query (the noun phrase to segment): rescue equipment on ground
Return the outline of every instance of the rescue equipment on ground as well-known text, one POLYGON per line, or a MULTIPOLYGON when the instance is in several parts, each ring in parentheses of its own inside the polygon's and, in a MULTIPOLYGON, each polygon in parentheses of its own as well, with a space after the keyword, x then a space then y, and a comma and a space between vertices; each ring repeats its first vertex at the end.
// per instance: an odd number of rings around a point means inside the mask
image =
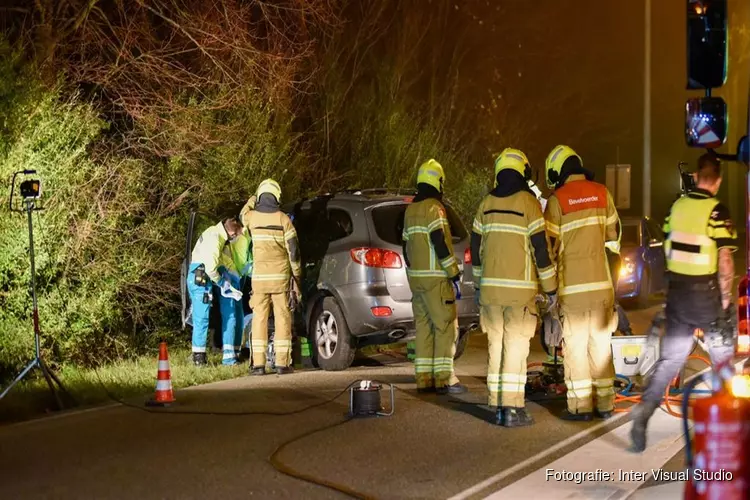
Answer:
POLYGON ((686 387, 682 404, 683 428, 686 441, 686 458, 689 474, 685 489, 685 500, 719 499, 724 500, 744 500, 750 497, 750 456, 747 452, 750 447, 750 375, 744 374, 735 375, 733 365, 729 361, 713 368, 712 372, 704 374, 690 381, 686 387), (692 439, 689 432, 688 413, 690 394, 699 383, 711 381, 712 393, 709 397, 695 399, 692 403, 694 431, 692 439))
POLYGON ((382 389, 383 383, 376 381, 364 380, 360 380, 359 383, 355 382, 350 386, 350 396, 349 417, 358 417, 387 416, 393 415, 395 408, 394 404, 395 400, 394 391, 394 385, 388 384, 390 391, 390 408, 387 413, 382 406, 380 390, 382 389))
POLYGON ((157 406, 166 407, 176 402, 171 381, 171 374, 168 356, 167 343, 162 341, 159 347, 157 377, 155 395, 153 399, 147 402, 147 406, 157 406))

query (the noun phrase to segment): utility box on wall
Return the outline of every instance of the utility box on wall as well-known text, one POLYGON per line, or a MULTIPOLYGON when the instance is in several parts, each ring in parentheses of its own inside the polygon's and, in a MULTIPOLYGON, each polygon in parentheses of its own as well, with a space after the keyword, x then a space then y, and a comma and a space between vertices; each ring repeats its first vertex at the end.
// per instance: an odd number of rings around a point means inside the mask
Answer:
POLYGON ((612 196, 617 209, 629 209, 631 204, 631 165, 618 164, 616 165, 606 165, 606 185, 612 196))

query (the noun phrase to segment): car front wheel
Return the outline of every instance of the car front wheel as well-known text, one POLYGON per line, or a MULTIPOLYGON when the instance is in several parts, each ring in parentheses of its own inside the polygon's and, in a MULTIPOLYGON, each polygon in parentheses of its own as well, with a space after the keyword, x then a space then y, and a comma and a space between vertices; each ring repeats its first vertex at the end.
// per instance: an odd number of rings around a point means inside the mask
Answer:
POLYGON ((311 325, 311 342, 314 346, 313 350, 314 360, 316 365, 326 371, 339 371, 344 370, 351 366, 356 352, 356 348, 341 309, 333 297, 325 297, 316 308, 311 325))

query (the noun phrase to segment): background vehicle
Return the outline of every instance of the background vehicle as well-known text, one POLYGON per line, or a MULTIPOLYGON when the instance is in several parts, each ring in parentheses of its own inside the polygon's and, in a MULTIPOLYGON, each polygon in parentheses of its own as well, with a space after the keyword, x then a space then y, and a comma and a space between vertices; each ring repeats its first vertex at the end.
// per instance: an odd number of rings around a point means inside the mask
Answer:
MULTIPOLYGON (((342 370, 351 366, 357 347, 407 341, 414 337, 415 330, 411 306, 411 293, 407 279, 401 244, 404 214, 415 193, 411 191, 376 190, 351 190, 286 204, 282 208, 292 219, 299 236, 303 268, 302 307, 295 317, 295 335, 307 335, 312 345, 314 363, 325 370, 342 370)), ((454 251, 463 272, 461 287, 462 299, 458 301, 459 338, 457 342, 456 359, 462 354, 468 338, 467 333, 479 324, 479 313, 474 301, 474 290, 471 270, 468 232, 453 209, 446 202, 446 210, 453 237, 454 251)), ((186 260, 182 267, 182 308, 183 328, 190 323, 190 301, 186 286, 186 278, 191 250, 203 230, 220 220, 220 216, 209 217, 200 213, 192 213, 186 237, 186 260)), ((218 304, 216 300, 211 315, 214 332, 218 332, 218 304)), ((252 312, 247 305, 250 289, 249 282, 243 291, 246 316, 252 312)), ((230 207, 223 216, 235 216, 243 206, 239 203, 230 207)), ((214 345, 220 346, 219 333, 214 333, 214 345)))
POLYGON ((621 221, 622 225, 621 254, 622 260, 617 279, 616 293, 618 300, 633 300, 640 306, 646 306, 650 295, 663 291, 665 287, 665 259, 663 246, 664 236, 658 224, 651 218, 622 217, 621 221))

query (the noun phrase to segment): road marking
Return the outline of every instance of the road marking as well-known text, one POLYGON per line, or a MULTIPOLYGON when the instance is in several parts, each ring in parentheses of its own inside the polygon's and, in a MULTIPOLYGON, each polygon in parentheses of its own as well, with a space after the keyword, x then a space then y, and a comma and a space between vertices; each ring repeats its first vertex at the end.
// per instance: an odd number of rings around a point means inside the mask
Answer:
MULTIPOLYGON (((648 430, 648 441, 650 445, 644 454, 634 454, 626 451, 630 443, 630 426, 623 425, 571 452, 552 463, 548 464, 510 485, 487 497, 492 500, 521 497, 531 498, 535 495, 544 495, 548 500, 575 498, 627 498, 653 477, 651 471, 660 468, 681 450, 685 446, 681 420, 661 410, 650 419, 648 430), (556 480, 549 476, 550 468, 552 473, 561 471, 591 473, 602 471, 600 476, 594 475, 593 481, 556 480), (629 472, 628 476, 620 473, 620 471, 629 472), (605 480, 603 473, 610 473, 605 480)), ((735 370, 741 370, 744 360, 735 364, 735 370)), ((708 385, 701 383, 696 388, 708 389, 708 385)))
MULTIPOLYGON (((683 448, 680 420, 664 412, 658 412, 652 419, 649 426, 649 438, 653 444, 655 436, 659 441, 657 446, 652 445, 647 453, 641 455, 627 453, 625 449, 629 443, 629 427, 622 425, 561 458, 548 467, 559 470, 592 472, 602 468, 606 472, 615 472, 619 469, 641 471, 648 471, 651 467, 643 468, 643 464, 651 463, 650 454, 657 453, 660 457, 670 453, 657 467, 663 464, 683 448), (602 466, 613 462, 617 466, 610 471, 602 466), (625 463, 638 462, 632 467, 628 468, 625 463), (620 445, 613 454, 613 445, 620 445), (601 457, 607 453, 613 456, 606 458, 601 457), (589 456, 593 451, 597 453, 596 457, 589 456), (580 466, 587 463, 591 464, 588 468, 580 466)), ((527 495, 537 493, 549 499, 556 498, 586 498, 585 492, 592 494, 592 498, 600 498, 607 492, 612 494, 615 483, 611 485, 606 484, 595 487, 593 483, 570 484, 578 488, 574 491, 566 488, 571 485, 565 483, 545 481, 546 466, 521 479, 487 498, 513 498, 518 494, 527 495), (537 487, 538 491, 531 491, 532 485, 537 487), (556 496, 550 496, 553 490, 556 496)), ((464 500, 483 491, 535 463, 613 423, 622 421, 630 413, 620 413, 608 421, 604 421, 576 434, 537 454, 453 496, 448 500, 464 500)), ((688 381, 711 370, 707 368, 685 380, 688 381)), ((740 371, 746 359, 738 361, 735 367, 740 371)))

